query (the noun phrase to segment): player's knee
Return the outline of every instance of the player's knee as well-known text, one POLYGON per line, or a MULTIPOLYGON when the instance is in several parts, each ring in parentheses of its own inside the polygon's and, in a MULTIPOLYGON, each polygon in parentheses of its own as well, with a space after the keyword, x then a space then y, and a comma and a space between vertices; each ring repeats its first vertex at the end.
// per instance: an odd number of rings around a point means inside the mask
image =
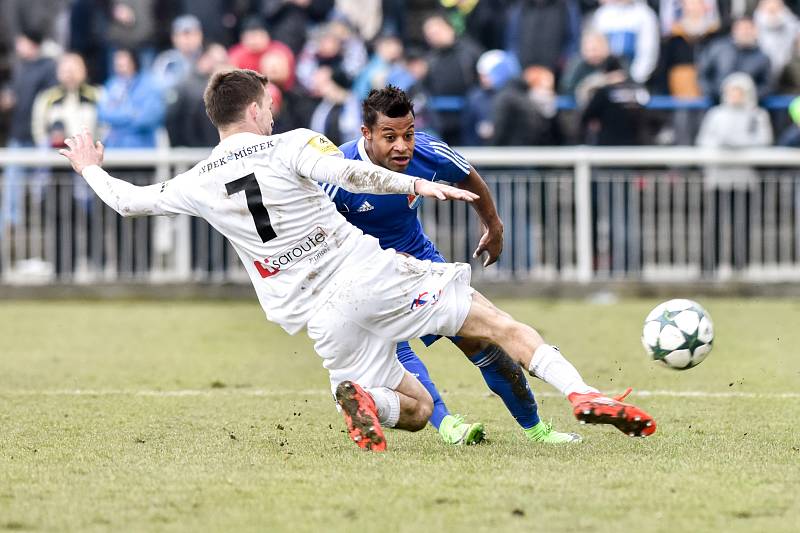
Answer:
POLYGON ((462 338, 455 343, 458 347, 464 354, 468 356, 472 356, 484 350, 489 346, 489 342, 478 339, 474 339, 462 338))
POLYGON ((410 430, 413 431, 418 431, 425 428, 433 412, 433 402, 430 396, 428 396, 418 400, 410 430))

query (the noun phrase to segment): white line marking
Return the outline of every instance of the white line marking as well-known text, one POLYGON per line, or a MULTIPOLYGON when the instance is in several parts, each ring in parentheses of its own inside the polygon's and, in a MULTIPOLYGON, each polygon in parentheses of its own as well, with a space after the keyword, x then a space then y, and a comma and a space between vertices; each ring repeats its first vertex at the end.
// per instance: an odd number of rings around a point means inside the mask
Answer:
MULTIPOLYGON (((299 396, 330 395, 330 390, 322 388, 318 389, 303 389, 291 390, 281 389, 222 388, 218 389, 149 390, 121 389, 79 389, 29 390, 25 389, 9 390, 0 390, 0 397, 29 396, 122 396, 155 397, 199 397, 222 396, 242 396, 255 397, 286 396, 295 395, 299 396)), ((728 398, 777 399, 800 399, 800 392, 751 392, 731 391, 715 392, 709 391, 635 390, 630 397, 728 398)), ((490 392, 458 391, 448 391, 457 395, 486 397, 494 395, 490 392)), ((533 391, 536 397, 562 397, 559 393, 548 391, 533 391)), ((445 388, 444 395, 449 394, 445 388)))

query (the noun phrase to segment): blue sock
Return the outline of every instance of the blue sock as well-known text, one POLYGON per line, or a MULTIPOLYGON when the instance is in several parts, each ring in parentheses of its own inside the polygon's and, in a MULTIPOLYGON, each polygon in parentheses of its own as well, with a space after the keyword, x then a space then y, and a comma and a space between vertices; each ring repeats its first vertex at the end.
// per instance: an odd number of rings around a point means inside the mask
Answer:
POLYGON ((410 347, 408 342, 398 343, 396 352, 399 360, 406 370, 417 378, 430 394, 434 401, 433 411, 429 421, 438 430, 442 420, 446 416, 450 414, 435 385, 429 376, 428 369, 410 347))
POLYGON ((526 376, 521 367, 514 361, 500 348, 496 346, 490 346, 483 351, 468 357, 472 363, 479 367, 485 381, 490 389, 501 398, 514 419, 525 429, 529 429, 539 423, 538 407, 526 376))

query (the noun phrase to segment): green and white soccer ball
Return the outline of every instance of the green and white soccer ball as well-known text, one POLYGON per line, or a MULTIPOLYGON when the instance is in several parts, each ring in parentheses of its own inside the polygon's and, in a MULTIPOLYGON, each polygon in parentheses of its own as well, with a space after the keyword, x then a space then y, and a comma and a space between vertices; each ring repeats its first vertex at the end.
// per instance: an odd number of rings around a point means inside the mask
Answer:
POLYGON ((672 369, 683 370, 696 366, 706 358, 712 349, 714 336, 712 320, 706 311, 695 301, 684 299, 674 299, 659 304, 648 314, 644 324, 642 342, 649 356, 653 359, 672 369))

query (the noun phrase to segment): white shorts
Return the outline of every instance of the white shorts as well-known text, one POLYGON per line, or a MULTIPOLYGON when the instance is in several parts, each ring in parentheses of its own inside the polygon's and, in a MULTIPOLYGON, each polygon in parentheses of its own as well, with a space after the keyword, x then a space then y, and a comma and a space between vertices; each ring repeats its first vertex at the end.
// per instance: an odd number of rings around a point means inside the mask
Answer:
POLYGON ((471 270, 467 263, 434 263, 400 255, 391 250, 382 250, 372 256, 358 268, 332 280, 337 285, 331 297, 307 324, 309 337, 315 342, 315 350, 323 359, 323 365, 329 372, 333 392, 341 381, 352 380, 364 387, 380 387, 397 388, 404 375, 404 369, 395 354, 396 343, 430 334, 453 336, 460 330, 470 310, 473 290, 470 286, 471 270))

